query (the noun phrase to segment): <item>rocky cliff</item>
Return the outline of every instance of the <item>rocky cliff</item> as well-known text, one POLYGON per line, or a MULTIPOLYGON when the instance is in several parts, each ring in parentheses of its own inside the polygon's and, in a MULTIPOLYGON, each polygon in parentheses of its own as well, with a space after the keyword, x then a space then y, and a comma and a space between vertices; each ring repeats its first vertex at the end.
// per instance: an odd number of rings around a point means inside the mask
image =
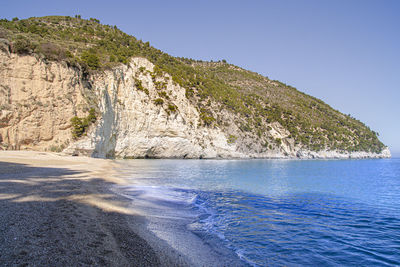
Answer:
POLYGON ((320 100, 305 94, 293 87, 223 61, 213 62, 173 57, 121 31, 115 26, 103 25, 96 19, 85 20, 79 17, 50 16, 23 20, 15 19, 11 21, 0 19, 0 149, 25 149, 62 152, 112 158, 339 158, 390 157, 389 149, 378 139, 378 134, 355 118, 341 113, 320 100))
POLYGON ((87 104, 83 92, 86 88, 82 85, 79 71, 69 68, 64 64, 43 61, 33 56, 20 56, 3 49, 0 53, 0 143, 1 149, 19 149, 52 150, 62 151, 71 141, 71 126, 70 119, 76 115, 82 115, 87 104))
MULTIPOLYGON (((248 158, 252 157, 271 158, 342 158, 389 157, 391 153, 385 148, 381 153, 361 152, 349 152, 330 150, 313 151, 303 148, 290 137, 290 132, 277 122, 268 123, 268 130, 262 135, 282 142, 266 147, 254 136, 241 130, 236 122, 238 115, 222 109, 218 117, 224 124, 205 125, 200 109, 187 95, 187 90, 174 82, 168 73, 155 75, 154 66, 150 61, 142 57, 135 57, 126 65, 121 64, 111 69, 89 75, 83 73, 81 69, 69 66, 65 63, 49 61, 34 55, 19 55, 12 53, 7 48, 0 51, 0 141, 2 149, 26 149, 48 151, 63 151, 67 153, 89 155, 95 157, 140 158, 248 158), (89 109, 94 107, 97 114, 97 121, 90 125, 81 137, 73 138, 71 132, 71 117, 85 117, 89 109)), ((213 109, 218 109, 218 105, 212 102, 213 109)))

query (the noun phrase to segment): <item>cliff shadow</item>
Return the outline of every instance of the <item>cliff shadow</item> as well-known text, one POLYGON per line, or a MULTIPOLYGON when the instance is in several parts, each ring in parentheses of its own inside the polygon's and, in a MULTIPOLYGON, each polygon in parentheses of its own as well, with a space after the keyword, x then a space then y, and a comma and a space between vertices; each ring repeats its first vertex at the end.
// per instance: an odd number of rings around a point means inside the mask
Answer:
POLYGON ((157 266, 161 263, 152 248, 141 238, 132 231, 128 224, 128 220, 135 220, 139 218, 125 207, 123 200, 107 188, 114 183, 105 181, 104 179, 91 176, 89 172, 60 167, 36 167, 25 164, 6 162, 1 161, 0 166, 0 266, 7 266, 101 266, 157 266))

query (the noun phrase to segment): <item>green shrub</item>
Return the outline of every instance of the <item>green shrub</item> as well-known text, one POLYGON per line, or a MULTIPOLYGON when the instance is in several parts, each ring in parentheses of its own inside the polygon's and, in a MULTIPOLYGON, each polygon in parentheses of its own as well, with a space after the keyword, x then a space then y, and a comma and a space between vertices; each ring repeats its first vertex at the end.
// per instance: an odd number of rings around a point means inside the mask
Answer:
POLYGON ((100 24, 100 21, 99 20, 94 18, 90 18, 90 21, 94 22, 98 24, 100 24))
POLYGON ((162 92, 158 92, 158 94, 161 98, 168 99, 169 99, 169 97, 165 91, 160 91, 162 92))
POLYGON ((117 62, 117 59, 115 55, 111 54, 109 57, 109 61, 112 62, 117 62))
POLYGON ((172 104, 168 104, 168 111, 172 112, 174 112, 172 113, 177 112, 178 108, 176 105, 172 104))
POLYGON ((85 132, 88 126, 88 124, 86 120, 85 119, 75 116, 72 118, 71 119, 72 132, 72 136, 75 140, 76 139, 82 136, 85 132))
POLYGON ((24 37, 20 36, 13 42, 12 47, 12 51, 18 54, 29 54, 33 52, 35 50, 36 46, 36 45, 32 43, 29 39, 28 39, 24 37))
POLYGON ((87 130, 89 126, 97 120, 95 112, 93 108, 89 110, 89 112, 88 116, 84 118, 80 118, 76 116, 75 116, 71 119, 71 123, 72 129, 71 127, 72 136, 75 140, 84 135, 85 135, 87 130))
POLYGON ((92 50, 87 50, 83 52, 81 56, 81 62, 85 64, 91 69, 96 70, 100 68, 101 67, 100 60, 96 53, 92 50))
POLYGON ((238 138, 234 135, 231 135, 231 133, 228 137, 227 143, 228 142, 230 144, 234 143, 237 139, 238 138))
POLYGON ((204 125, 209 126, 214 122, 216 121, 214 117, 210 114, 206 112, 201 112, 200 115, 200 119, 203 121, 204 125))
POLYGON ((140 80, 136 78, 135 79, 135 86, 139 91, 143 91, 144 92, 148 95, 149 95, 149 90, 143 86, 141 80, 140 80))
POLYGON ((159 98, 158 98, 154 100, 154 103, 157 105, 163 105, 164 101, 163 99, 159 98))
POLYGON ((155 81, 154 80, 154 84, 157 90, 162 90, 166 88, 166 84, 165 82, 155 81))
POLYGON ((193 97, 194 94, 194 90, 190 88, 185 88, 185 95, 188 99, 189 98, 193 97))
POLYGON ((89 116, 88 114, 87 119, 89 123, 92 123, 96 122, 97 118, 96 117, 96 113, 94 108, 91 108, 89 111, 89 116))

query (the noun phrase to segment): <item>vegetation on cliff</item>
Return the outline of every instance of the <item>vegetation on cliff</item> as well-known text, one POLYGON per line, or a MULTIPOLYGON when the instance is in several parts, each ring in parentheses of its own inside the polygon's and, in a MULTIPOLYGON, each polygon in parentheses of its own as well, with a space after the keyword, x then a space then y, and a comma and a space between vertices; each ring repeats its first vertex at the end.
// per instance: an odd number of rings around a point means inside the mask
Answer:
MULTIPOLYGON (((186 96, 198 106, 203 125, 224 127, 228 127, 219 115, 220 111, 227 110, 237 115, 235 122, 243 133, 258 139, 267 148, 282 144, 283 140, 279 138, 274 139, 264 134, 271 131, 271 123, 278 122, 290 133, 288 137, 294 140, 296 145, 312 150, 332 150, 381 152, 384 146, 377 137, 377 133, 371 130, 361 122, 332 108, 320 100, 305 94, 290 86, 228 63, 224 60, 217 62, 207 62, 173 57, 151 46, 148 42, 144 42, 119 30, 116 26, 103 25, 96 19, 85 20, 79 17, 48 16, 50 17, 31 18, 22 20, 14 19, 10 21, 4 19, 0 20, 0 38, 9 39, 12 52, 20 54, 36 54, 45 60, 65 61, 72 67, 77 67, 88 73, 105 70, 120 64, 127 64, 131 57, 139 56, 147 58, 156 66, 152 75, 157 76, 167 73, 172 76, 172 80, 186 89, 186 96)), ((90 120, 79 118, 73 118, 73 134, 75 138, 83 134, 88 126, 90 120)), ((154 100, 155 105, 162 105, 167 97, 160 92, 160 97, 154 100)), ((172 113, 176 112, 176 106, 168 103, 168 111, 172 113)), ((148 94, 139 79, 135 86, 148 94)), ((229 142, 235 142, 238 137, 229 133, 229 142)), ((159 82, 159 88, 164 86, 159 82)))
POLYGON ((75 116, 71 118, 71 122, 72 128, 71 127, 72 134, 72 138, 77 139, 82 136, 86 134, 87 130, 92 123, 96 122, 97 118, 96 117, 95 109, 93 108, 89 110, 89 114, 86 117, 82 118, 75 116))

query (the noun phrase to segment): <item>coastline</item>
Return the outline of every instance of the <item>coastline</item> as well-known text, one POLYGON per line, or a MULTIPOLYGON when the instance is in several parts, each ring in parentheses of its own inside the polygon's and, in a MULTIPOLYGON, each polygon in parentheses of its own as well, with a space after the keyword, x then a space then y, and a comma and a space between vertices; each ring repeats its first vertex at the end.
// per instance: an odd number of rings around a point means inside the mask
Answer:
POLYGON ((141 217, 127 208, 126 201, 108 190, 108 185, 124 183, 113 177, 109 170, 112 166, 112 162, 99 159, 67 157, 49 153, 21 151, 0 151, 0 189, 1 238, 0 247, 0 265, 7 266, 15 265, 50 266, 104 265, 109 266, 161 266, 160 258, 149 245, 130 228, 128 221, 141 217))
POLYGON ((144 194, 142 189, 136 187, 135 180, 123 174, 124 161, 67 156, 54 153, 27 151, 0 151, 0 265, 66 265, 149 266, 247 266, 236 253, 220 244, 217 240, 210 240, 191 230, 188 225, 193 221, 193 217, 174 217, 177 207, 155 203, 152 199, 158 193, 144 194), (158 206, 156 210, 164 210, 164 214, 153 213, 152 208, 154 204, 158 206), (126 193, 125 188, 136 188, 137 192, 126 193))
MULTIPOLYGON (((119 194, 116 188, 126 185, 126 181, 115 172, 116 164, 113 160, 65 156, 53 153, 26 151, 0 151, 0 225, 2 229, 0 237, 0 265, 14 265, 91 266, 95 265, 110 266, 209 266, 222 264, 219 252, 210 247, 184 226, 180 225, 182 232, 176 242, 177 247, 155 235, 148 227, 149 217, 141 211, 133 208, 131 204, 134 199, 119 194), (184 244, 177 243, 186 240, 184 244)), ((235 258, 225 262, 231 266, 245 266, 233 252, 235 258)), ((165 234, 174 235, 181 232, 173 232, 164 227, 165 234)))
POLYGON ((290 150, 282 152, 283 151, 271 151, 260 153, 244 153, 233 150, 225 149, 214 151, 205 151, 201 154, 180 153, 176 154, 172 153, 173 154, 153 154, 149 156, 146 152, 136 153, 132 156, 121 155, 120 151, 114 151, 111 158, 97 153, 91 148, 82 149, 68 148, 63 151, 63 155, 83 156, 87 157, 121 159, 229 159, 296 159, 300 160, 321 159, 375 159, 392 158, 390 148, 386 147, 380 153, 361 151, 349 151, 327 150, 316 151, 306 150, 290 150))

